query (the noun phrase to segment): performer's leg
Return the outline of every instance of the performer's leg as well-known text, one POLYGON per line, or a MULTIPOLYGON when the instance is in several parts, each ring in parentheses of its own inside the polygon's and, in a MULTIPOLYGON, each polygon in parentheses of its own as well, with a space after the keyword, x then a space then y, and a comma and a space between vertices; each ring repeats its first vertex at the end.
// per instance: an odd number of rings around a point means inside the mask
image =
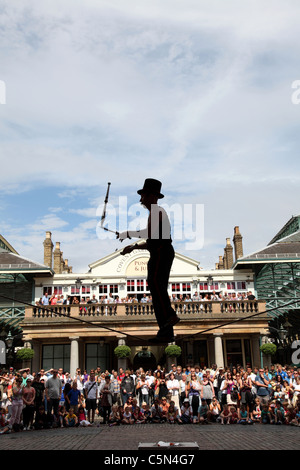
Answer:
POLYGON ((151 254, 148 264, 148 284, 152 297, 152 301, 158 325, 163 334, 173 336, 173 325, 179 320, 175 312, 171 306, 171 304, 168 292, 168 282, 171 268, 174 256, 174 250, 170 249, 166 250, 160 249, 155 254, 151 254), (177 319, 172 323, 169 319, 177 319))

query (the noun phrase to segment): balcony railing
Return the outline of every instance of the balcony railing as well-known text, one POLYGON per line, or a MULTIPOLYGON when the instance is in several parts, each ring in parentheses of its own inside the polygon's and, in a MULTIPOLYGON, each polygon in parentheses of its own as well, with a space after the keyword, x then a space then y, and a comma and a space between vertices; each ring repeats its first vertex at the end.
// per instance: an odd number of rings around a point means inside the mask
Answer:
MULTIPOLYGON (((152 303, 137 303, 100 304, 91 304, 43 306, 38 305, 26 308, 25 317, 42 318, 65 317, 120 317, 131 318, 135 316, 154 316, 154 308, 152 303)), ((213 301, 191 302, 176 302, 171 305, 179 316, 183 316, 195 315, 199 316, 204 315, 213 316, 217 314, 236 315, 245 315, 253 313, 264 312, 266 304, 264 300, 253 301, 247 300, 241 301, 213 301)))

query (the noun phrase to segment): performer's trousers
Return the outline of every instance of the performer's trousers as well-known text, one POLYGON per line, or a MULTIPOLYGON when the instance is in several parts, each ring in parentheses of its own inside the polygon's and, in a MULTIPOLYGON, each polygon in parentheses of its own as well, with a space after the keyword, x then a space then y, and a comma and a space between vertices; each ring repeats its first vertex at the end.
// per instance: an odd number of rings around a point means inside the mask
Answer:
MULTIPOLYGON (((175 311, 172 309, 168 291, 168 284, 170 272, 174 256, 174 250, 172 245, 163 246, 163 245, 155 249, 150 251, 150 258, 148 262, 148 286, 152 297, 152 301, 158 325, 161 330, 163 326, 170 317, 175 315, 175 311)), ((173 334, 173 327, 164 328, 164 333, 169 334, 173 334)))

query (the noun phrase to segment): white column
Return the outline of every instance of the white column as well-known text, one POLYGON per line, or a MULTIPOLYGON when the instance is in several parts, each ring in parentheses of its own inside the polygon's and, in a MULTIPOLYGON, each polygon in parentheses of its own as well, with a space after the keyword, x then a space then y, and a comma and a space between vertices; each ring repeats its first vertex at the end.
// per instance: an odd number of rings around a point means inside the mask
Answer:
MULTIPOLYGON (((127 369, 127 358, 118 358, 118 371, 121 367, 124 371, 127 369)), ((122 346, 127 344, 126 343, 124 339, 118 339, 118 346, 122 346)))
POLYGON ((79 366, 79 346, 78 341, 79 337, 70 337, 71 342, 70 359, 70 371, 71 377, 74 377, 76 370, 79 366))
POLYGON ((215 356, 215 363, 219 369, 221 366, 223 369, 224 365, 224 357, 223 353, 222 336, 221 334, 214 334, 214 338, 215 356))

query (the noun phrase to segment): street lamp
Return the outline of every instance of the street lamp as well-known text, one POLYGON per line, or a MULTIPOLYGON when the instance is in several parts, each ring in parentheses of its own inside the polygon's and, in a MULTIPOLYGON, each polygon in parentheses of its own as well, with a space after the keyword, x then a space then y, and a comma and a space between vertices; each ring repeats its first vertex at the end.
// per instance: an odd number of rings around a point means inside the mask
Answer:
POLYGON ((213 283, 213 277, 209 274, 207 277, 207 280, 210 287, 213 283))
POLYGON ((6 344, 9 350, 10 349, 11 349, 13 345, 14 338, 11 334, 11 332, 10 330, 6 339, 6 344))
POLYGON ((286 331, 283 327, 283 325, 281 325, 279 331, 278 329, 278 334, 281 341, 283 342, 286 338, 287 330, 286 331))
POLYGON ((81 278, 77 278, 75 282, 76 289, 80 289, 80 287, 82 283, 80 279, 81 278))

